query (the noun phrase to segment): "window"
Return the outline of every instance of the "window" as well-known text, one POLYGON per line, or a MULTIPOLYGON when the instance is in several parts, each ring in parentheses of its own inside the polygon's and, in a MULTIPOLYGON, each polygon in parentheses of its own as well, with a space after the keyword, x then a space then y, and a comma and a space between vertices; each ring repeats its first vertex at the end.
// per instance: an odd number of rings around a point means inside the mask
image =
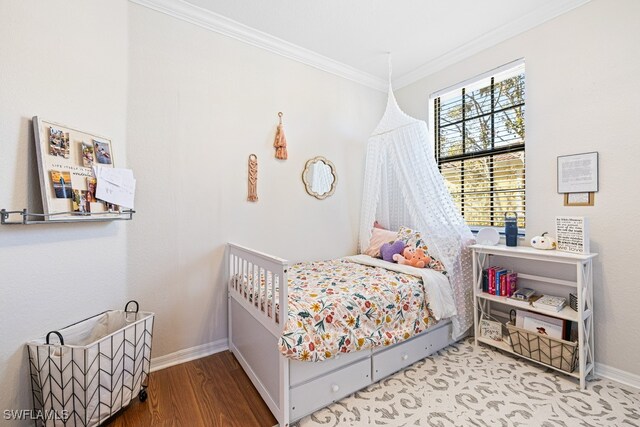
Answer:
POLYGON ((525 73, 523 60, 515 64, 510 64, 488 74, 435 94, 430 98, 433 105, 436 160, 450 192, 464 219, 471 227, 504 226, 504 216, 506 212, 517 211, 519 228, 525 228, 525 73))

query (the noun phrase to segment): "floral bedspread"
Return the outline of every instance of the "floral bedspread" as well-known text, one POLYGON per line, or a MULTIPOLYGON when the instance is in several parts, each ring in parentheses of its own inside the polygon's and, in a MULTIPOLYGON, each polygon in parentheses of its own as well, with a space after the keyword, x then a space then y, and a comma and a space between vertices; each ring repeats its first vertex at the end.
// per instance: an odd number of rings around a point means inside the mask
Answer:
POLYGON ((332 358, 339 354, 380 346, 388 346, 405 340, 423 331, 436 322, 426 300, 422 280, 413 276, 381 268, 362 265, 342 259, 328 261, 296 264, 289 269, 289 296, 288 317, 280 343, 280 351, 289 358, 305 361, 320 361, 332 358))

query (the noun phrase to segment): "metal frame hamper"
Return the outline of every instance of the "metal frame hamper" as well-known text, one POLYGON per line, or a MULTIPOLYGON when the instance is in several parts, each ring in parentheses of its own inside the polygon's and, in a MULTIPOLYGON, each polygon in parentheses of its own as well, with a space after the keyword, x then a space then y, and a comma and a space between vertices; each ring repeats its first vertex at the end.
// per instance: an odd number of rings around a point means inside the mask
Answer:
POLYGON ((36 426, 52 427, 63 426, 97 426, 126 406, 137 395, 140 401, 146 401, 150 361, 154 313, 140 311, 137 301, 129 301, 123 310, 106 311, 56 331, 52 331, 43 337, 27 343, 34 411, 39 415, 36 419, 36 426), (59 344, 49 341, 52 335, 58 336, 59 344), (135 310, 130 310, 129 305, 135 305, 135 310))

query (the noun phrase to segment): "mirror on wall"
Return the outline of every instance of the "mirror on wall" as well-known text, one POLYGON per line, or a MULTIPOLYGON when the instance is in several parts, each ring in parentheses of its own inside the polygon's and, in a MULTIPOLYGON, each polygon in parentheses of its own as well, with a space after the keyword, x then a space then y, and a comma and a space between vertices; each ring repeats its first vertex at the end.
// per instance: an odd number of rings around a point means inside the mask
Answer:
POLYGON ((333 163, 324 158, 319 156, 307 161, 302 176, 305 187, 308 194, 319 199, 324 199, 330 196, 334 193, 336 185, 337 177, 333 163))

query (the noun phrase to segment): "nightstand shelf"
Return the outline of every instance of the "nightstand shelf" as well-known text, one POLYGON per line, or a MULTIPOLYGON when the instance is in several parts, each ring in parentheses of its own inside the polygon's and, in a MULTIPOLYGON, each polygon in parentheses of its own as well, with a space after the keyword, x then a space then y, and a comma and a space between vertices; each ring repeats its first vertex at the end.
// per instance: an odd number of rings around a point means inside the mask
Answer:
POLYGON ((593 260, 598 254, 575 254, 556 251, 537 250, 530 247, 508 247, 504 245, 471 245, 473 260, 474 294, 474 320, 475 342, 489 345, 563 373, 580 380, 580 389, 586 388, 586 377, 593 373, 594 365, 593 294, 593 260), (483 313, 491 313, 493 308, 501 308, 508 312, 513 308, 538 313, 576 323, 578 327, 578 360, 576 368, 573 372, 568 372, 514 352, 506 336, 503 341, 495 341, 479 335, 480 323, 483 313), (568 305, 558 312, 536 308, 504 296, 496 296, 482 291, 482 271, 495 263, 490 260, 495 256, 508 265, 502 265, 508 268, 509 261, 523 260, 527 263, 542 264, 547 263, 569 265, 575 269, 575 280, 567 280, 563 278, 518 272, 518 280, 526 280, 526 287, 535 288, 541 284, 557 290, 556 294, 571 291, 577 295, 578 303, 578 311, 571 309, 568 305))

